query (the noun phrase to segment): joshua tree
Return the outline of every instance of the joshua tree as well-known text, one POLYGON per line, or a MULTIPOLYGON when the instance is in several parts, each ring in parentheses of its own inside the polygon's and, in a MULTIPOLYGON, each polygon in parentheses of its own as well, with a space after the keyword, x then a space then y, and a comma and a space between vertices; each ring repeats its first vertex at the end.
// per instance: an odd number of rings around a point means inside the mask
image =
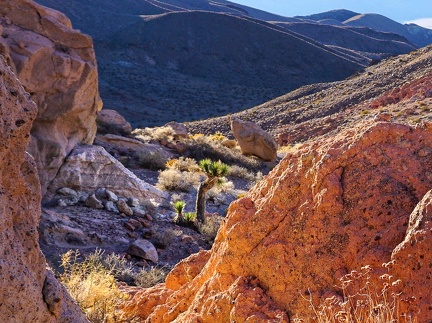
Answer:
POLYGON ((183 211, 186 205, 186 202, 181 200, 177 200, 179 201, 176 201, 172 204, 174 209, 177 214, 177 222, 181 223, 184 222, 183 213, 183 211))
POLYGON ((229 166, 219 161, 218 162, 212 161, 209 159, 204 159, 199 162, 199 165, 206 175, 207 177, 205 181, 201 183, 198 189, 197 197, 196 202, 196 217, 199 222, 204 223, 205 205, 206 201, 205 197, 207 192, 213 187, 217 184, 223 183, 221 177, 225 176, 228 172, 229 166))

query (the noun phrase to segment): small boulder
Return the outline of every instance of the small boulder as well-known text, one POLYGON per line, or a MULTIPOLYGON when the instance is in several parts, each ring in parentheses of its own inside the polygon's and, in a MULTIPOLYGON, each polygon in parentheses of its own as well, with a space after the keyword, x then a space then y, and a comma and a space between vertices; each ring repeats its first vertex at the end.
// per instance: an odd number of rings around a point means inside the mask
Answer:
POLYGON ((159 262, 158 261, 158 255, 156 249, 150 241, 143 239, 137 239, 130 245, 127 251, 128 254, 145 259, 145 260, 149 260, 155 263, 159 262))
POLYGON ((248 155, 254 155, 266 161, 275 161, 277 158, 277 144, 273 137, 262 129, 256 124, 252 122, 245 121, 235 118, 230 118, 231 129, 240 147, 243 154, 248 155))
POLYGON ((128 199, 127 204, 131 207, 138 207, 140 204, 139 200, 136 198, 131 198, 133 197, 129 198, 128 199))
POLYGON ((75 190, 65 187, 61 188, 57 191, 58 194, 69 197, 74 197, 78 198, 78 194, 75 190))
POLYGON ((172 121, 166 124, 165 123, 165 127, 168 127, 172 129, 174 138, 176 140, 183 138, 187 138, 188 136, 188 132, 187 128, 184 124, 173 121, 172 121))
POLYGON ((107 201, 105 204, 105 209, 110 212, 112 212, 118 214, 119 212, 118 208, 116 206, 113 201, 107 201))
POLYGON ((89 207, 91 208, 98 209, 103 209, 104 207, 104 206, 100 200, 93 194, 86 199, 84 204, 89 207))
POLYGON ((133 214, 133 210, 127 205, 126 201, 122 200, 119 200, 117 203, 117 207, 119 211, 119 212, 123 213, 128 216, 132 216, 133 214))
POLYGON ((106 133, 113 134, 126 135, 130 134, 132 130, 131 123, 127 122, 125 118, 118 113, 117 111, 108 109, 104 109, 99 111, 97 115, 96 124, 97 122, 97 128, 99 133, 106 133))
POLYGON ((117 202, 119 199, 117 195, 113 192, 109 190, 106 190, 106 197, 109 201, 113 202, 117 202))

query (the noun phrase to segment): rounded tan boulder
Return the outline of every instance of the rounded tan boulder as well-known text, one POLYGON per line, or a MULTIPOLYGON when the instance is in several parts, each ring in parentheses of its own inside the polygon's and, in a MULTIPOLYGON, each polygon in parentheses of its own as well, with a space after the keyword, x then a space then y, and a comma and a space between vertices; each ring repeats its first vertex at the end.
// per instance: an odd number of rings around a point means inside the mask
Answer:
POLYGON ((255 123, 241 120, 237 118, 230 118, 231 129, 240 147, 243 154, 256 156, 266 161, 275 161, 277 158, 277 144, 274 138, 268 133, 263 130, 255 123))

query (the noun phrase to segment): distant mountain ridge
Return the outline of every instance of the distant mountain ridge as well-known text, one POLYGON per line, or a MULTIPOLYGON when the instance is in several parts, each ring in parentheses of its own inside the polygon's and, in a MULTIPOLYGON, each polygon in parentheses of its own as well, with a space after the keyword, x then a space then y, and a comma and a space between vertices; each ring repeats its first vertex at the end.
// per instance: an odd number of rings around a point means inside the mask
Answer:
POLYGON ((347 10, 341 9, 307 16, 297 16, 296 18, 301 20, 310 21, 312 20, 320 23, 340 26, 365 27, 378 31, 392 33, 400 35, 404 37, 417 46, 422 47, 432 43, 432 30, 413 24, 402 24, 397 22, 382 15, 371 13, 362 14, 347 10))
POLYGON ((390 56, 410 52, 418 47, 402 36, 361 27, 328 25, 329 20, 337 21, 357 14, 344 10, 307 17, 283 17, 227 1, 191 0, 83 0, 58 1, 54 0, 37 0, 42 4, 62 11, 71 19, 75 27, 93 36, 98 62, 101 94, 105 107, 117 110, 136 127, 160 125, 172 120, 183 122, 228 114, 250 108, 306 84, 339 80, 361 70, 372 62, 390 56), (328 20, 325 25, 313 19, 328 20))

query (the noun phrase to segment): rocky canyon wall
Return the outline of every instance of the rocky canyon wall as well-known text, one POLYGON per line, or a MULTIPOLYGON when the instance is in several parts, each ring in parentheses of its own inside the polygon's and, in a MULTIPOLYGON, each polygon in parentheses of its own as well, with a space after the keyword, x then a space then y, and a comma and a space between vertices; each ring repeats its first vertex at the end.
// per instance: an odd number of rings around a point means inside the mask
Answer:
POLYGON ((98 92, 97 70, 95 55, 91 38, 72 28, 70 20, 61 13, 41 6, 30 0, 3 0, 0 7, 0 52, 5 58, 31 98, 37 104, 37 115, 31 131, 31 139, 28 150, 34 157, 38 168, 43 194, 54 177, 66 156, 77 143, 92 143, 96 132, 96 113, 103 107, 98 92))
POLYGON ((67 294, 63 287, 56 281, 52 273, 46 270, 46 261, 39 248, 37 228, 41 212, 40 208, 41 194, 36 165, 33 159, 25 150, 30 138, 30 130, 33 122, 37 116, 37 109, 4 60, 0 55, 0 158, 1 162, 0 183, 0 273, 1 286, 0 293, 0 322, 87 322, 83 315, 67 294))

